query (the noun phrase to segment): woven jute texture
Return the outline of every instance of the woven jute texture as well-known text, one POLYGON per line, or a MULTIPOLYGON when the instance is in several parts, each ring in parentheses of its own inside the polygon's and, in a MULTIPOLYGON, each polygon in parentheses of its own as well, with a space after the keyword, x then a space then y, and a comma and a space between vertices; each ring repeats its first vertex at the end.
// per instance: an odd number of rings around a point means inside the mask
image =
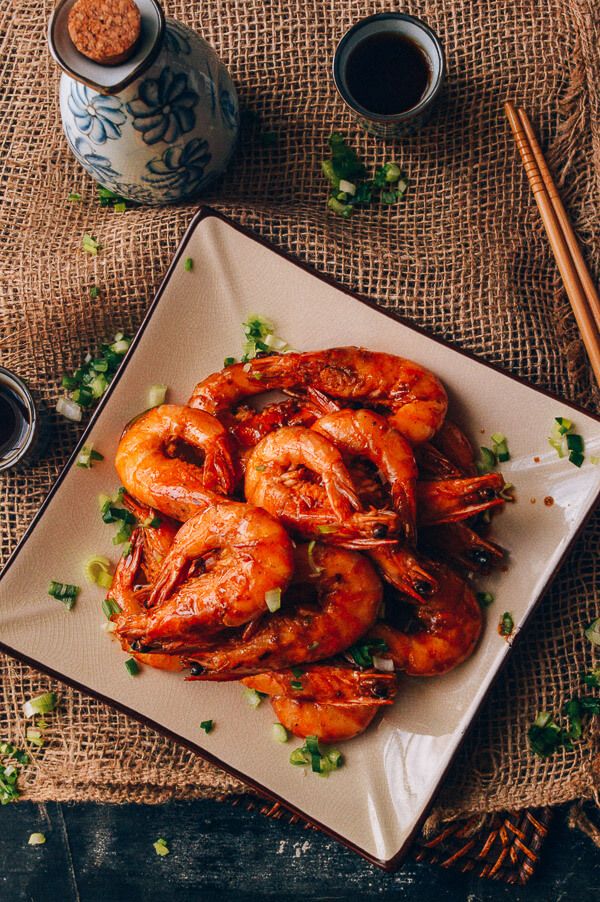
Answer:
MULTIPOLYGON (((329 72, 335 43, 350 23, 391 5, 381 0, 172 0, 166 12, 197 28, 216 48, 237 82, 242 105, 259 113, 267 130, 277 132, 277 145, 268 148, 247 134, 225 179, 206 200, 275 244, 421 325, 536 383, 594 408, 598 404, 576 327, 501 109, 506 98, 522 101, 535 121, 592 268, 600 266, 598 195, 600 164, 600 23, 595 0, 409 0, 402 8, 425 19, 442 38, 448 58, 448 83, 433 120, 417 137, 386 146, 363 134, 335 93, 329 72), (372 167, 393 156, 408 173, 411 188, 401 206, 366 209, 349 221, 333 218, 325 210, 326 187, 318 169, 332 129, 342 130, 372 167)), ((192 205, 168 209, 135 208, 120 214, 98 207, 93 184, 70 156, 59 126, 57 97, 58 75, 46 49, 45 31, 52 4, 43 0, 3 0, 0 9, 1 162, 0 359, 27 379, 51 407, 57 398, 59 375, 77 366, 86 351, 118 329, 136 329, 194 210, 192 205), (93 233, 105 247, 95 259, 82 252, 82 234, 93 233), (101 285, 101 299, 90 302, 89 285, 101 285), (81 192, 83 204, 67 203, 69 191, 81 192)), ((580 674, 592 665, 591 650, 581 631, 597 614, 597 588, 600 517, 595 515, 496 686, 446 781, 435 814, 443 818, 550 804, 595 795, 593 733, 544 762, 527 751, 526 730, 540 708, 558 713, 569 696, 581 692, 580 674)), ((62 703, 49 731, 49 745, 25 773, 24 786, 30 799, 149 801, 240 792, 241 784, 147 728, 59 684, 62 703)), ((60 420, 45 458, 31 469, 0 478, 1 553, 6 558, 50 488, 77 436, 77 427, 60 420)), ((48 679, 9 659, 1 663, 0 736, 23 743, 23 724, 19 713, 23 699, 53 685, 48 679)))

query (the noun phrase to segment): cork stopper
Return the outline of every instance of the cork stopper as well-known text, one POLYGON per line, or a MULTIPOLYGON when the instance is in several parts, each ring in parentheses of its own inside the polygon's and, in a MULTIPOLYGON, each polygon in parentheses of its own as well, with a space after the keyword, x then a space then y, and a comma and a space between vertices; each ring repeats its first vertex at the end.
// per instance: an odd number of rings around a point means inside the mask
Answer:
POLYGON ((72 0, 58 0, 48 24, 48 41, 50 52, 60 67, 71 77, 104 94, 117 94, 142 74, 152 63, 160 51, 165 27, 165 19, 159 0, 72 0))
POLYGON ((129 59, 135 51, 141 32, 141 16, 137 5, 131 0, 76 0, 68 14, 68 30, 70 38, 79 52, 88 58, 102 65, 117 65, 129 59))

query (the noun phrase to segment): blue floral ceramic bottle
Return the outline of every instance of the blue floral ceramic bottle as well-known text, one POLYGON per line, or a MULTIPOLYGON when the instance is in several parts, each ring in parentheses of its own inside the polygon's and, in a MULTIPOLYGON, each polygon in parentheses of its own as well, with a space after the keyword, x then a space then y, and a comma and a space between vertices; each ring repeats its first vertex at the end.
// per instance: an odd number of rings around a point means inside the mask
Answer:
POLYGON ((71 149, 84 168, 102 185, 129 199, 152 204, 162 204, 186 200, 198 194, 223 173, 235 146, 239 124, 237 93, 228 72, 208 43, 191 29, 170 19, 164 20, 156 0, 138 3, 148 33, 136 57, 121 67, 98 66, 77 53, 60 27, 60 4, 50 23, 49 38, 51 51, 64 70, 60 86, 60 107, 64 131, 71 149), (144 19, 147 4, 152 15, 144 19))

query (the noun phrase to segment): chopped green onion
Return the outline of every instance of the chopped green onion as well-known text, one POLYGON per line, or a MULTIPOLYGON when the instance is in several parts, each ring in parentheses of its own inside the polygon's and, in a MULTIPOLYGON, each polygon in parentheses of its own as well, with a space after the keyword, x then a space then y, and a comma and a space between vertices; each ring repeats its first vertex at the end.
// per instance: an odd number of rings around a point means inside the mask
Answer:
POLYGON ((301 681, 297 680, 292 680, 290 683, 291 688, 295 690, 301 690, 303 689, 303 685, 301 681))
POLYGON ((102 601, 102 609, 107 619, 110 620, 113 615, 117 615, 121 613, 121 608, 115 600, 111 598, 107 598, 102 601))
POLYGON ((80 587, 70 584, 65 584, 55 581, 51 581, 48 588, 48 595, 64 604, 68 611, 74 607, 80 588, 80 587))
POLYGON ((290 755, 290 763, 297 766, 305 766, 310 763, 310 759, 307 752, 302 746, 298 748, 294 749, 290 755))
POLYGON ((26 733, 26 738, 27 742, 34 746, 38 747, 42 747, 44 743, 41 730, 36 728, 27 728, 26 733))
POLYGON ((224 360, 224 367, 227 367, 235 364, 237 360, 233 357, 225 357, 224 360))
POLYGON ((493 447, 493 450, 497 458, 498 462, 505 462, 510 459, 510 455, 507 444, 506 439, 502 442, 497 444, 495 443, 493 447))
POLYGON ((129 658, 124 663, 125 668, 131 677, 139 674, 140 669, 138 663, 134 658, 129 658))
POLYGON ((321 534, 332 534, 336 532, 338 527, 332 525, 317 525, 317 531, 321 534))
POLYGON ((84 572, 88 581, 103 588, 108 589, 112 584, 112 577, 109 571, 111 561, 104 556, 96 555, 87 560, 84 566, 84 572))
POLYGON ((583 675, 583 683, 587 686, 591 688, 600 688, 600 669, 596 669, 587 674, 583 675))
POLYGON ((394 183, 398 182, 401 176, 401 170, 399 166, 394 163, 386 163, 384 167, 385 179, 388 183, 394 183))
POLYGON ((600 618, 596 618, 584 632, 585 637, 596 647, 600 647, 600 618))
POLYGON ((594 456, 590 456, 589 460, 592 465, 596 465, 600 464, 600 457, 594 456))
POLYGON ((93 461, 102 461, 104 458, 102 454, 94 450, 92 442, 83 446, 83 447, 77 458, 76 465, 81 468, 90 469, 93 465, 93 461))
POLYGON ((347 218, 353 213, 353 208, 351 205, 342 203, 335 197, 330 197, 328 200, 328 208, 337 214, 347 218))
POLYGON ((555 417, 555 421, 558 425, 558 430, 561 435, 565 434, 570 431, 573 427, 573 422, 567 418, 559 417, 555 417))
POLYGON ((153 847, 157 855, 163 857, 169 854, 170 851, 164 838, 159 838, 154 844, 153 842, 153 847))
POLYGON ((569 454, 569 461, 579 468, 583 463, 585 458, 583 453, 576 451, 571 451, 569 454))
POLYGON ((126 203, 122 201, 121 202, 115 203, 113 206, 113 210, 120 213, 126 211, 126 203))
POLYGON ((269 611, 273 613, 280 609, 281 605, 281 588, 275 588, 265 592, 265 602, 269 611))
POLYGON ((369 668, 374 666, 374 662, 373 653, 384 653, 389 650, 385 641, 380 639, 374 639, 362 643, 358 643, 350 647, 346 650, 346 654, 360 667, 369 668))
POLYGON ((305 766, 310 765, 313 772, 321 774, 323 776, 327 776, 329 772, 342 766, 343 760, 341 753, 335 749, 324 752, 320 747, 317 736, 307 736, 305 740, 305 745, 292 751, 289 759, 291 764, 299 766, 305 766))
POLYGON ((102 249, 102 245, 93 237, 89 235, 83 235, 82 246, 84 251, 92 255, 97 255, 99 250, 102 249))
POLYGON ((478 592, 476 596, 478 602, 482 607, 486 607, 492 604, 494 600, 494 596, 489 592, 486 591, 482 592, 478 592))
POLYGON ((66 397, 62 397, 57 400, 56 409, 57 413, 74 422, 80 422, 82 418, 82 408, 78 403, 66 397))
POLYGON ((262 702, 263 698, 261 694, 256 690, 251 688, 245 687, 243 691, 243 695, 248 705, 254 709, 258 707, 262 702))
POLYGON ((113 353, 121 356, 125 354, 129 348, 131 342, 129 339, 121 338, 113 343, 110 347, 110 349, 113 353))
POLYGON ((48 692, 26 701, 23 706, 24 716, 28 718, 37 715, 44 715, 54 710, 58 703, 58 695, 54 692, 48 692))
POLYGON ((582 452, 584 449, 584 444, 582 436, 575 434, 567 434, 566 437, 567 449, 570 451, 582 452))
POLYGON ((159 406, 165 403, 165 400, 168 389, 168 385, 159 383, 151 386, 148 393, 148 407, 153 408, 159 406))
POLYGON ((184 263, 184 270, 187 272, 191 272, 193 269, 193 259, 189 257, 186 257, 184 263))
POLYGON ((272 735, 274 740, 281 743, 284 743, 288 741, 289 737, 288 733, 285 727, 280 723, 274 723, 272 726, 272 735))
POLYGON ((340 179, 339 184, 339 188, 341 192, 345 195, 349 195, 353 196, 356 192, 356 185, 352 182, 345 179, 340 179))
POLYGON ((200 724, 200 728, 207 734, 212 731, 214 727, 214 723, 212 719, 210 720, 202 721, 200 724))
POLYGON ((71 202, 81 202, 82 198, 82 197, 79 193, 75 192, 70 192, 67 199, 71 202))
POLYGON ((499 628, 499 632, 501 636, 507 637, 511 635, 514 629, 514 621, 512 616, 509 612, 505 612, 500 619, 499 628))
POLYGON ((379 671, 386 672, 394 672, 395 668, 393 660, 390 658, 374 655, 373 654, 372 659, 374 668, 379 671))
POLYGON ((487 447, 482 446, 480 449, 480 459, 475 463, 479 474, 482 475, 492 472, 496 466, 497 462, 495 453, 487 447))
POLYGON ((499 433, 495 433, 491 435, 491 439, 492 443, 498 445, 506 443, 506 438, 503 434, 499 433))
POLYGON ((531 750, 540 757, 547 757, 559 748, 564 742, 564 732, 552 719, 551 714, 547 712, 541 712, 536 718, 535 723, 528 729, 528 740, 531 750))
POLYGON ((145 528, 153 528, 155 529, 160 527, 162 522, 160 517, 156 516, 149 516, 143 521, 142 521, 140 525, 145 528))
POLYGON ((46 838, 44 834, 39 832, 37 833, 32 833, 29 837, 28 841, 28 845, 41 845, 46 842, 46 838))

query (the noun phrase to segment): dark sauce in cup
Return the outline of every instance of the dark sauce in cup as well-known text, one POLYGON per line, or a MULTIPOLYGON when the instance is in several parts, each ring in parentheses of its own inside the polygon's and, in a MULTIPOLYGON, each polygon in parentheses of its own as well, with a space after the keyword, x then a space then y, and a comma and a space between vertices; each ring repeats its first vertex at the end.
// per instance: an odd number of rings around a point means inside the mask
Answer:
POLYGON ((21 446, 25 439, 29 430, 31 421, 28 410, 20 397, 6 384, 0 381, 0 460, 5 459, 21 446))
POLYGON ((425 54, 417 44, 406 36, 393 31, 376 33, 364 38, 349 54, 345 70, 347 89, 357 103, 366 110, 378 115, 396 115, 414 108, 423 97, 428 87, 431 75, 429 62, 425 54))

